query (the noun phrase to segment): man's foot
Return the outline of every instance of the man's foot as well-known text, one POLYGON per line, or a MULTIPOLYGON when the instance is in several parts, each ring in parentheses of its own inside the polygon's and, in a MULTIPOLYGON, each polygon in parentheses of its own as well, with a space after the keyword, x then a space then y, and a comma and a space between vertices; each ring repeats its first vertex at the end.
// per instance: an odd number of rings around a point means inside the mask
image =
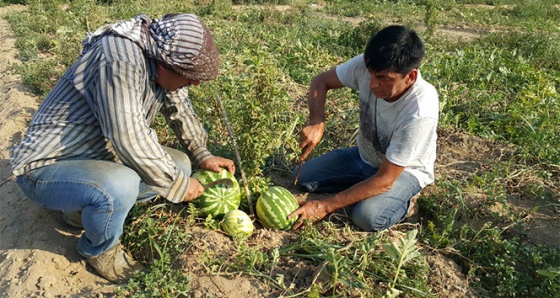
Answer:
POLYGON ((82 222, 81 211, 70 211, 68 212, 63 212, 63 219, 65 223, 73 227, 80 229, 84 229, 82 222))
POLYGON ((123 250, 122 246, 120 242, 99 256, 88 258, 87 261, 98 273, 106 279, 114 283, 122 283, 126 282, 133 277, 135 271, 143 270, 144 268, 141 264, 137 263, 130 255, 123 250))

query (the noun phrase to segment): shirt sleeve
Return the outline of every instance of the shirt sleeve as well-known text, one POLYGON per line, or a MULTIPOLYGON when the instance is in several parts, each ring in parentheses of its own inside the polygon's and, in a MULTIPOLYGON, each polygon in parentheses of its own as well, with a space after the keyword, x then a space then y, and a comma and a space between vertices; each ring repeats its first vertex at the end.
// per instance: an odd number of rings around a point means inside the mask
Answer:
POLYGON ((189 183, 188 177, 177 167, 169 155, 165 153, 157 138, 156 132, 151 129, 144 112, 141 100, 146 87, 146 75, 141 67, 126 62, 119 61, 100 66, 98 83, 95 88, 92 108, 100 124, 105 137, 109 140, 116 154, 123 164, 136 171, 143 181, 159 194, 174 203, 181 202, 189 183))
POLYGON ((182 145, 189 153, 196 164, 200 164, 204 160, 212 156, 206 146, 208 136, 203 126, 200 122, 194 111, 191 103, 188 98, 188 88, 182 88, 172 92, 167 92, 167 97, 161 111, 165 117, 168 124, 172 129, 182 145))
POLYGON ((336 71, 337 76, 340 81, 344 86, 355 90, 359 90, 360 80, 363 80, 364 76, 367 80, 369 78, 369 74, 364 62, 363 53, 349 60, 344 63, 337 66, 336 71))

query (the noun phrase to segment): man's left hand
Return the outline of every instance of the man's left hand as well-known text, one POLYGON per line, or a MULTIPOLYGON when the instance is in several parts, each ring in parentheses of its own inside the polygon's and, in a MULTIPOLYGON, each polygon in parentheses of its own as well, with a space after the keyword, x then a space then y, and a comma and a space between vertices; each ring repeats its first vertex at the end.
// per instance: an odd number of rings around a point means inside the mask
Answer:
POLYGON ((316 222, 322 219, 329 213, 327 207, 328 203, 326 201, 314 200, 316 201, 300 202, 301 207, 294 211, 289 215, 288 214, 288 219, 300 217, 298 219, 292 228, 292 230, 296 230, 304 224, 305 220, 311 220, 312 222, 316 222))
POLYGON ((213 171, 218 173, 221 172, 222 168, 226 168, 231 174, 235 174, 235 166, 233 161, 229 159, 216 156, 213 156, 207 159, 206 159, 200 163, 200 168, 206 170, 213 171))

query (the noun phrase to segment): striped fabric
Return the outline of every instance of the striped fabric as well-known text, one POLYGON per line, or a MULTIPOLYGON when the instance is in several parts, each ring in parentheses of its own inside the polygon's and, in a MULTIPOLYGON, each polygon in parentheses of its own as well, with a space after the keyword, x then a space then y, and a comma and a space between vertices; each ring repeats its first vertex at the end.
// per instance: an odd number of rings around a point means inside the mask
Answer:
POLYGON ((164 151, 159 143, 155 132, 149 126, 158 111, 162 113, 182 144, 188 151, 195 162, 199 163, 211 155, 206 147, 207 135, 197 118, 188 99, 188 90, 184 88, 174 92, 166 91, 154 83, 157 73, 155 60, 146 58, 137 44, 130 40, 110 33, 97 41, 60 79, 42 103, 32 121, 22 141, 11 150, 12 171, 14 175, 20 175, 46 165, 53 164, 57 160, 80 159, 93 159, 119 162, 135 170, 143 180, 162 196, 173 202, 181 202, 188 186, 188 180, 164 151))
POLYGON ((151 20, 146 14, 139 14, 134 19, 119 21, 113 24, 102 26, 82 41, 84 54, 100 38, 109 33, 125 37, 135 42, 148 56, 169 66, 178 73, 189 79, 206 81, 214 79, 218 74, 220 62, 218 52, 211 33, 207 27, 195 14, 166 14, 160 19, 151 20))

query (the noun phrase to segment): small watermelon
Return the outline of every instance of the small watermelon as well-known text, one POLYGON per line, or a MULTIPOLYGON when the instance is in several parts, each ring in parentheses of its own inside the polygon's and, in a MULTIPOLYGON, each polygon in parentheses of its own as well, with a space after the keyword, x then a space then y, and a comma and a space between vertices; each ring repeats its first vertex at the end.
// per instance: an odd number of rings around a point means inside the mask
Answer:
POLYGON ((225 214, 223 219, 220 223, 220 227, 225 233, 234 238, 239 237, 247 237, 251 235, 254 229, 254 226, 249 216, 244 211, 236 209, 237 210, 232 210, 225 214))
POLYGON ((277 186, 271 186, 268 190, 261 194, 261 195, 257 201, 256 210, 257 215, 260 221, 265 227, 273 229, 286 230, 290 229, 296 221, 296 217, 290 220, 286 218, 288 215, 299 207, 298 203, 292 194, 287 189, 277 186))
POLYGON ((193 202, 199 209, 199 215, 204 217, 210 215, 215 218, 222 216, 228 212, 236 209, 240 206, 241 194, 239 184, 233 175, 223 168, 220 174, 212 171, 200 170, 194 173, 192 177, 198 180, 203 185, 216 180, 224 178, 230 178, 233 182, 233 187, 229 187, 222 185, 217 185, 205 190, 203 194, 193 202))

